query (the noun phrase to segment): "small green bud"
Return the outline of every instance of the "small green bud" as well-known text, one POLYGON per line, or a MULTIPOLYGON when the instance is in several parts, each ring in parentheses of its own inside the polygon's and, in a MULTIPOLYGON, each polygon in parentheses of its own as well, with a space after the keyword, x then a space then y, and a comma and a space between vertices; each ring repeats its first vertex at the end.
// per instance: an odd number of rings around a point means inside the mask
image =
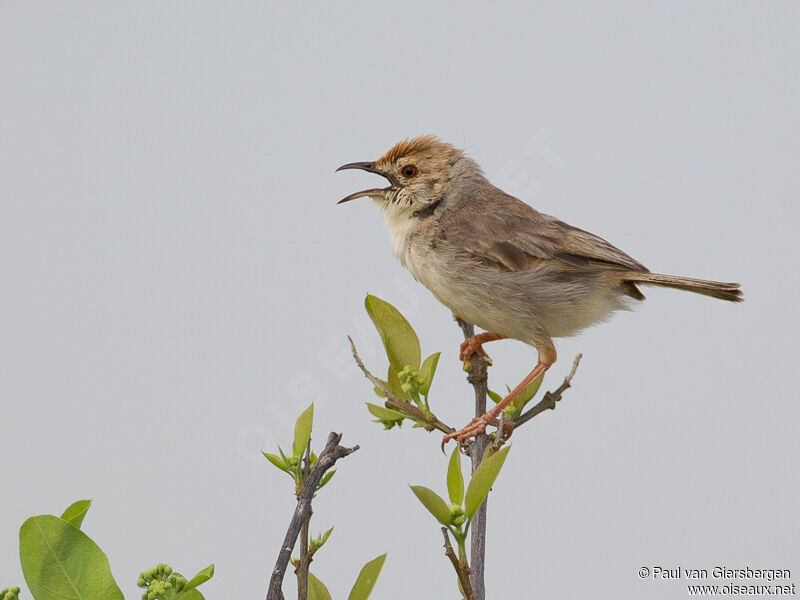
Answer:
POLYGON ((453 504, 448 507, 450 512, 450 520, 451 524, 458 526, 462 525, 466 520, 466 516, 462 507, 458 505, 453 504))
POLYGON ((7 588, 0 591, 0 600, 18 600, 20 591, 20 587, 16 587, 7 588))
POLYGON ((183 576, 178 572, 174 572, 172 567, 165 563, 159 563, 155 567, 146 570, 141 573, 137 581, 137 586, 147 588, 142 596, 142 600, 164 600, 175 595, 173 590, 180 592, 185 586, 187 582, 183 576))
POLYGON ((141 573, 137 581, 137 585, 140 587, 145 588, 149 585, 150 581, 155 578, 155 568, 151 568, 146 570, 141 573))
POLYGON ((151 600, 157 600, 164 596, 172 587, 167 581, 157 580, 153 580, 148 587, 148 598, 151 600))
POLYGON ((418 393, 421 383, 418 372, 410 366, 406 366, 398 374, 398 378, 401 383, 401 387, 406 393, 411 392, 418 393))

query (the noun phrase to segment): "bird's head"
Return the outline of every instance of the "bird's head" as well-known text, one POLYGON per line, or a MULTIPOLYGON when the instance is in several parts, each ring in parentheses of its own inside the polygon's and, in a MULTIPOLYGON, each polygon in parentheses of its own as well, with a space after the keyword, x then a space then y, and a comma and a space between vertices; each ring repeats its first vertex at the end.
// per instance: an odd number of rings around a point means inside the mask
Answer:
POLYGON ((378 174, 386 178, 389 183, 388 187, 367 189, 350 195, 340 200, 339 204, 363 197, 370 197, 386 212, 397 216, 404 215, 408 216, 437 204, 444 199, 459 178, 470 172, 480 174, 480 168, 460 150, 431 134, 399 142, 376 161, 347 163, 336 170, 359 169, 378 174))

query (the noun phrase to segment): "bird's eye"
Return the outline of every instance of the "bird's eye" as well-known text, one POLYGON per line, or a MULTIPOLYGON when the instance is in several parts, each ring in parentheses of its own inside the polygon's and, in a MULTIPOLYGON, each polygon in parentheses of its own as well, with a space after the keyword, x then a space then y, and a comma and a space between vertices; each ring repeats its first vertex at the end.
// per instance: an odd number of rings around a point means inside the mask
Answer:
POLYGON ((402 170, 402 172, 405 177, 412 178, 416 176, 418 172, 417 166, 413 165, 406 165, 402 170))

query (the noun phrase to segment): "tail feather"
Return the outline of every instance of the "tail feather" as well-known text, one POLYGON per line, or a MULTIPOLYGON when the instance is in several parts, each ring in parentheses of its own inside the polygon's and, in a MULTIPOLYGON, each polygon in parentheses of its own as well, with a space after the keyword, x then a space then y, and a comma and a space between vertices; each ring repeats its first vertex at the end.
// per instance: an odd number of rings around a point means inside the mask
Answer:
POLYGON ((727 283, 661 274, 632 272, 625 274, 625 281, 635 283, 684 290, 732 302, 740 302, 744 300, 742 292, 738 283, 727 283))

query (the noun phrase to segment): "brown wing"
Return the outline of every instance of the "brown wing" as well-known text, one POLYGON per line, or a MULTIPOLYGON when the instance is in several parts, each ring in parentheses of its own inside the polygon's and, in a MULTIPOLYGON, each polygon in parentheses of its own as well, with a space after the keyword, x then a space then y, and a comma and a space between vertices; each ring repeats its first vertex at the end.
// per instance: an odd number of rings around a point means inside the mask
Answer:
POLYGON ((577 256, 582 260, 588 260, 590 263, 600 265, 604 264, 612 268, 643 272, 648 272, 647 268, 624 252, 600 237, 583 230, 554 219, 554 223, 564 231, 561 248, 562 252, 558 257, 565 261, 577 256))
POLYGON ((519 200, 496 189, 496 193, 504 195, 494 202, 476 198, 465 199, 459 208, 459 218, 446 223, 446 236, 451 243, 487 263, 502 269, 511 270, 525 269, 542 260, 555 260, 580 268, 604 268, 617 271, 647 272, 646 267, 625 253, 599 237, 541 213, 519 200), (471 215, 463 219, 465 212, 471 215))

